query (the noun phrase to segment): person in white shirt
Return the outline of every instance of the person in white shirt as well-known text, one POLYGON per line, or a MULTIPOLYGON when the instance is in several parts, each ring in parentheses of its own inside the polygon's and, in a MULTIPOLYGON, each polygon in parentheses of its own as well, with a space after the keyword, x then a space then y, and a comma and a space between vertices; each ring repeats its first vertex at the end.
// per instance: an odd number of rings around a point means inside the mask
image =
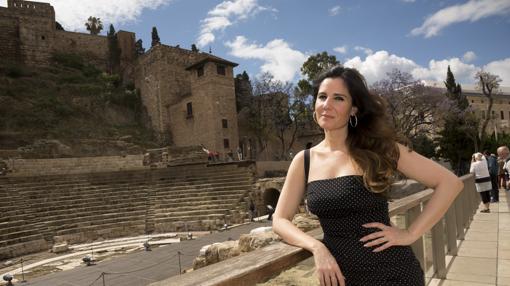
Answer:
POLYGON ((482 153, 474 153, 472 156, 472 162, 470 168, 470 173, 475 173, 475 182, 476 190, 480 195, 485 208, 480 212, 486 213, 490 213, 490 190, 492 189, 492 185, 487 163, 485 158, 482 153))

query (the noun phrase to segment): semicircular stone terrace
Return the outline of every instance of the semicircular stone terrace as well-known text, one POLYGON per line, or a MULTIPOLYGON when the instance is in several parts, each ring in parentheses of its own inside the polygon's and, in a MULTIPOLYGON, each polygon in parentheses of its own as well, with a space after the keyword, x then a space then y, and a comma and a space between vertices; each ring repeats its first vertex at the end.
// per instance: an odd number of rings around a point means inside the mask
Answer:
POLYGON ((0 260, 49 249, 55 243, 63 241, 74 243, 110 238, 160 232, 199 230, 212 230, 220 228, 226 223, 230 224, 243 222, 247 217, 247 198, 253 182, 253 176, 249 167, 241 167, 234 164, 230 165, 208 166, 202 164, 194 165, 176 166, 162 169, 93 173, 85 174, 26 177, 0 177, 0 213, 0 260))

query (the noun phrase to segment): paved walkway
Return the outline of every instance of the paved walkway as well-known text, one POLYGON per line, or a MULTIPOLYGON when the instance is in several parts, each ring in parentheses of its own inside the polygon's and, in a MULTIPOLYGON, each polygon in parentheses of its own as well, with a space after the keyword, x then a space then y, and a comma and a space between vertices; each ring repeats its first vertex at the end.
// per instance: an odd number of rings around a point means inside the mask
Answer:
POLYGON ((191 240, 156 248, 149 252, 141 251, 125 255, 101 262, 94 266, 87 267, 83 265, 71 270, 55 273, 32 279, 26 283, 16 283, 17 285, 36 286, 100 286, 105 285, 110 286, 134 286, 145 285, 171 277, 179 274, 179 256, 177 252, 181 251, 180 260, 182 270, 191 268, 193 260, 199 254, 199 250, 204 246, 216 242, 222 242, 229 239, 238 240, 241 234, 248 233, 252 229, 259 227, 270 225, 270 222, 262 221, 236 227, 223 232, 214 233, 197 239, 191 240), (102 272, 111 273, 104 276, 104 284, 101 275, 102 272))
POLYGON ((510 192, 500 191, 500 202, 495 204, 491 204, 491 213, 487 214, 478 212, 475 216, 465 237, 465 240, 461 242, 459 249, 458 256, 448 258, 451 262, 448 269, 446 280, 433 279, 429 286, 478 286, 501 285, 510 285, 510 192))

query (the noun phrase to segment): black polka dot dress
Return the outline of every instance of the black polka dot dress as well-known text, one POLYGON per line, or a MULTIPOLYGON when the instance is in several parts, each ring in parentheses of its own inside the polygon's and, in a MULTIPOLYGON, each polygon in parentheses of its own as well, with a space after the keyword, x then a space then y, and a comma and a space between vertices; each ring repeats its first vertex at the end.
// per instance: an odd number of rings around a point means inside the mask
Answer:
MULTIPOLYGON (((346 285, 351 286, 391 285, 420 286, 424 285, 423 272, 417 259, 409 246, 393 246, 380 252, 372 252, 376 247, 363 247, 364 243, 358 240, 364 236, 380 229, 368 229, 361 226, 366 223, 377 222, 390 225, 387 200, 383 196, 370 192, 363 184, 362 176, 353 175, 321 180, 312 181, 307 184, 307 201, 309 210, 319 218, 324 234, 323 242, 330 251, 337 261, 346 280, 346 285)), ((309 153, 305 150, 305 165, 309 162, 309 153)), ((306 176, 308 177, 308 166, 305 166, 306 176)))

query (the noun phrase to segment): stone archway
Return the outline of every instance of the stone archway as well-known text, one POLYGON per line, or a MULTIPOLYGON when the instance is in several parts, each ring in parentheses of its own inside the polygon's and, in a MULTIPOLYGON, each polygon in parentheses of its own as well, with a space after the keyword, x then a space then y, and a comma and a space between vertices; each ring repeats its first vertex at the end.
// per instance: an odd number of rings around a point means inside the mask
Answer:
POLYGON ((270 188, 263 191, 263 200, 264 206, 270 205, 274 208, 276 208, 276 207, 280 193, 280 191, 274 188, 270 188))

